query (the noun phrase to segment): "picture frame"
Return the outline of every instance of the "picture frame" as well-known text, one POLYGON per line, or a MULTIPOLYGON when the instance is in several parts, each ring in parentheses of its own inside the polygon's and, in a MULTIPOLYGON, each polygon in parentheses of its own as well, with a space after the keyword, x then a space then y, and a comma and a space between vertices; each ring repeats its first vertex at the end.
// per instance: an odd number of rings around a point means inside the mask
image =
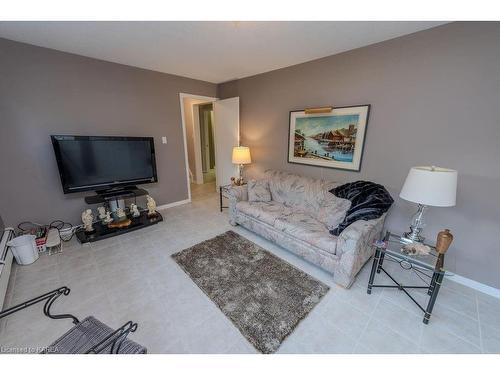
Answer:
POLYGON ((328 108, 320 113, 313 111, 307 114, 305 110, 290 111, 289 119, 288 162, 292 163, 360 172, 366 133, 370 110, 370 104, 362 105, 328 108))

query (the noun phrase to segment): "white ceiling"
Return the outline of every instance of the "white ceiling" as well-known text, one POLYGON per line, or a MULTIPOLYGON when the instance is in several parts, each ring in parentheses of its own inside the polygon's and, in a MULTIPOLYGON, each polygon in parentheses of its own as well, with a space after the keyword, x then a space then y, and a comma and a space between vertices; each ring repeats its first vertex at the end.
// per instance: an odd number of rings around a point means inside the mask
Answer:
POLYGON ((0 37, 86 56, 162 72, 218 83, 253 75, 335 54, 440 25, 445 22, 247 22, 177 22, 0 22, 0 37))

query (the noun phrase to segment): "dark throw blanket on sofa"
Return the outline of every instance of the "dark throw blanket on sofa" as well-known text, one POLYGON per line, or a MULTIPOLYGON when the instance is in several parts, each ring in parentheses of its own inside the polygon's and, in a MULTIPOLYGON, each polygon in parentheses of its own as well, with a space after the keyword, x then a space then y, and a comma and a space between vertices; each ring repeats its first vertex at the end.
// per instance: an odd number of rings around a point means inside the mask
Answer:
POLYGON ((344 221, 336 228, 330 231, 330 233, 337 236, 352 223, 358 220, 369 220, 376 219, 383 215, 391 206, 393 202, 392 198, 385 188, 381 185, 366 181, 358 181, 341 185, 329 191, 331 193, 340 198, 351 200, 351 207, 347 212, 344 221))

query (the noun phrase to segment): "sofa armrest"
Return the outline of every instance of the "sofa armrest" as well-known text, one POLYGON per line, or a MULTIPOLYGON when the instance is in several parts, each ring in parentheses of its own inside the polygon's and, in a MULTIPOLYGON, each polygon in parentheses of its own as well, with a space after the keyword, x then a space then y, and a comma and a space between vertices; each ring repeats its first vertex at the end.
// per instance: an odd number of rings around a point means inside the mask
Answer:
POLYGON ((334 281, 338 284, 347 288, 351 286, 357 273, 373 254, 373 243, 380 235, 382 231, 386 215, 385 213, 380 218, 368 221, 362 220, 358 220, 350 225, 338 236, 337 243, 337 253, 340 257, 340 263, 338 269, 334 274, 334 281))
POLYGON ((231 225, 236 225, 236 204, 241 201, 248 201, 248 189, 246 184, 241 186, 232 186, 226 189, 229 200, 229 221, 231 225))
POLYGON ((228 196, 230 200, 234 200, 235 202, 242 201, 247 201, 248 199, 248 190, 247 185, 243 185, 239 186, 235 185, 231 186, 226 189, 228 196))

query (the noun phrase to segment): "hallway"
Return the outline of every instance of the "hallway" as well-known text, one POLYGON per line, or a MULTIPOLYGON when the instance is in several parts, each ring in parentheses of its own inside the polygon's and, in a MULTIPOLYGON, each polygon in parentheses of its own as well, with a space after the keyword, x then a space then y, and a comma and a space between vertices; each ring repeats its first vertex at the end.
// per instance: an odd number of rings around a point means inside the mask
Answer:
POLYGON ((218 196, 217 193, 215 185, 215 181, 214 181, 202 184, 197 184, 191 183, 191 193, 192 199, 193 201, 197 201, 209 198, 217 199, 218 196))

